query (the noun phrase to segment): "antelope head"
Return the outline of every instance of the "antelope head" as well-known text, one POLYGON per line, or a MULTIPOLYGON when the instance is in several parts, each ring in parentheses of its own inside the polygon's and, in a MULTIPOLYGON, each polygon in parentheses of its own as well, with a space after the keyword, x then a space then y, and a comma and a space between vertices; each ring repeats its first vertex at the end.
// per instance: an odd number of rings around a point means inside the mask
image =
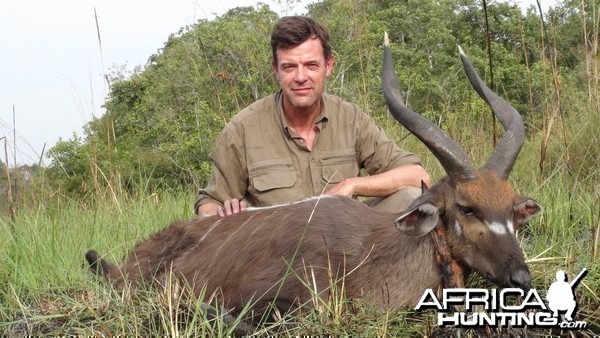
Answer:
POLYGON ((478 272, 488 280, 502 287, 530 288, 531 276, 514 232, 522 226, 533 216, 540 212, 541 208, 533 199, 516 194, 509 183, 508 178, 524 140, 524 127, 520 115, 512 106, 489 89, 480 78, 459 45, 458 49, 467 77, 478 94, 491 108, 504 128, 505 132, 485 165, 479 169, 475 169, 460 146, 433 123, 408 108, 402 99, 393 65, 387 32, 384 39, 383 90, 391 115, 425 144, 441 163, 447 175, 426 191, 409 206, 395 222, 399 230, 410 235, 424 235, 438 225, 445 228, 447 242, 452 258, 465 266, 478 272))

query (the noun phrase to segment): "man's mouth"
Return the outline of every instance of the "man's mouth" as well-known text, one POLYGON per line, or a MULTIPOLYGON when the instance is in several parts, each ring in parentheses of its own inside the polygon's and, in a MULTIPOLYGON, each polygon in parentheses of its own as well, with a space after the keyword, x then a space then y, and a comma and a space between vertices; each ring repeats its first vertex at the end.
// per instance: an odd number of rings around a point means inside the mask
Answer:
POLYGON ((310 92, 311 90, 311 88, 309 87, 305 87, 301 88, 298 88, 292 89, 294 93, 299 94, 306 94, 310 92))

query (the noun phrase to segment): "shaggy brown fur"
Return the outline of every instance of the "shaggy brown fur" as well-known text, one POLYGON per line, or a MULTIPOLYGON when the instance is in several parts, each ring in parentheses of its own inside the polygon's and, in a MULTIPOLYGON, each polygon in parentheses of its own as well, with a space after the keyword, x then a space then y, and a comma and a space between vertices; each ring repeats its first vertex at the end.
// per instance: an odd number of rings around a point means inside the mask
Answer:
POLYGON ((156 281, 162 283, 170 270, 186 279, 198 295, 206 285, 208 295, 215 291, 228 309, 240 309, 249 301, 256 301, 255 308, 260 311, 273 301, 283 310, 310 302, 314 292, 327 298, 330 288, 330 273, 338 283, 343 280, 347 298, 365 298, 383 307, 406 307, 414 304, 425 288, 437 288, 440 283, 440 273, 435 265, 433 249, 429 238, 411 238, 400 233, 393 225, 398 215, 378 212, 355 200, 339 197, 325 197, 277 207, 253 210, 223 218, 198 218, 187 221, 179 221, 137 245, 120 268, 114 267, 90 250, 86 256, 93 272, 99 273, 120 287, 130 283, 134 285, 156 281))
MULTIPOLYGON (((405 308, 414 306, 426 288, 438 289, 442 282, 442 273, 436 263, 431 236, 411 237, 404 235, 399 222, 423 223, 424 213, 419 207, 425 201, 440 203, 439 208, 443 217, 435 223, 445 228, 450 254, 454 260, 468 269, 474 269, 490 280, 502 286, 528 287, 531 278, 516 238, 511 234, 501 236, 482 230, 483 236, 478 233, 474 239, 465 238, 465 233, 456 233, 455 227, 447 227, 442 224, 454 224, 456 211, 446 214, 445 200, 435 201, 433 197, 448 195, 449 185, 443 180, 413 203, 412 211, 403 215, 376 211, 355 200, 334 196, 312 199, 292 204, 248 211, 223 218, 213 217, 179 221, 137 245, 120 268, 113 266, 91 251, 85 256, 91 265, 90 270, 104 276, 120 288, 127 283, 134 285, 157 282, 163 284, 170 271, 183 278, 198 296, 205 290, 207 295, 215 294, 226 309, 238 310, 252 300, 254 310, 261 312, 272 304, 284 311, 306 304, 310 305, 315 293, 328 299, 333 281, 339 287, 343 281, 346 298, 362 298, 382 308, 405 308)), ((508 215, 518 226, 518 221, 508 208, 508 215)), ((480 222, 470 227, 483 229, 480 222)))

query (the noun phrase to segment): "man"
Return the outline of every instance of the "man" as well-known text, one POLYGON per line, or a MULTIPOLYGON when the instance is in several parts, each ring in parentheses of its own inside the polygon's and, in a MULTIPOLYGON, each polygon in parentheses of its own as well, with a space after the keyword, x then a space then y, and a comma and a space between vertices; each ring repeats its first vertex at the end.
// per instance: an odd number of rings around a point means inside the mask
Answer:
POLYGON ((378 197, 366 202, 371 206, 384 210, 401 211, 419 194, 422 181, 429 185, 429 177, 416 155, 400 150, 369 117, 355 106, 334 96, 323 93, 326 80, 332 73, 334 60, 327 30, 313 19, 301 16, 283 17, 274 27, 271 38, 273 58, 272 67, 282 90, 254 103, 237 114, 225 127, 217 139, 211 158, 213 171, 207 187, 199 191, 195 209, 199 217, 217 215, 222 217, 243 211, 248 206, 267 206, 295 201, 322 194, 334 194, 352 197, 359 196, 378 197), (369 176, 358 176, 362 168, 368 172, 369 176))

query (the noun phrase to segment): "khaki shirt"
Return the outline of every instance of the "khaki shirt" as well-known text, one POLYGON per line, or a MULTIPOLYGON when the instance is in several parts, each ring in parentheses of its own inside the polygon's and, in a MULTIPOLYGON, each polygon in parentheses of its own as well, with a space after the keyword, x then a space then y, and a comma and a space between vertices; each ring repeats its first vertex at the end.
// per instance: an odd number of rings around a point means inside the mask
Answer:
POLYGON ((420 164, 419 158, 412 153, 401 151, 375 122, 357 107, 335 96, 322 94, 322 112, 316 123, 318 132, 311 152, 307 149, 303 139, 288 128, 282 107, 282 93, 278 92, 256 102, 239 112, 224 128, 218 136, 211 158, 212 164, 212 174, 207 186, 199 191, 194 211, 202 204, 211 202, 220 203, 231 198, 245 199, 252 206, 267 206, 300 200, 321 194, 344 179, 357 176, 363 167, 369 174, 377 174, 405 164, 420 164))

